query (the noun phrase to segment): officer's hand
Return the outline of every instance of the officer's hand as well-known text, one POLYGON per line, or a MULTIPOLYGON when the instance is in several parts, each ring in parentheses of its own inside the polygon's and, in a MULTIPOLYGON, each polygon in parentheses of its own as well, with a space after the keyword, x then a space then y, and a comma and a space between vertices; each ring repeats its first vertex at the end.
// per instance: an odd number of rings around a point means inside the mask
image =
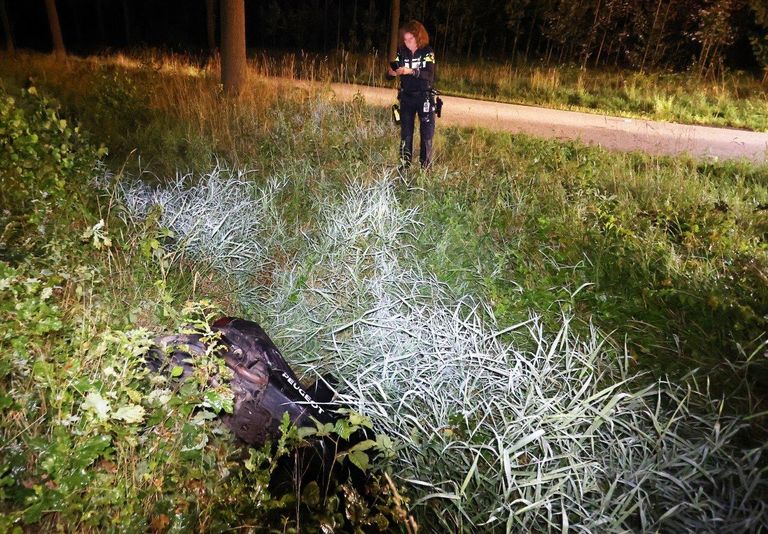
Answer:
POLYGON ((411 68, 406 67, 402 67, 398 69, 398 73, 402 75, 409 75, 413 74, 414 70, 411 68))
POLYGON ((396 76, 399 74, 396 71, 390 68, 388 70, 388 75, 391 76, 396 76))

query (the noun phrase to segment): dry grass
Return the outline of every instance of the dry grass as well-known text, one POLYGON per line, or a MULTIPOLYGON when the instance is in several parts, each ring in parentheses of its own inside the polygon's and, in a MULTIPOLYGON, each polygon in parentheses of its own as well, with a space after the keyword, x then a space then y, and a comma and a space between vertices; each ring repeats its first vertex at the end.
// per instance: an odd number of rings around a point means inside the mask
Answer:
MULTIPOLYGON (((448 94, 532 105, 634 117, 642 117, 688 123, 741 127, 762 131, 768 130, 768 107, 765 84, 750 74, 739 72, 724 73, 718 80, 700 80, 695 74, 663 72, 644 73, 622 70, 585 70, 573 65, 545 67, 535 64, 525 65, 495 62, 445 62, 438 58, 437 87, 448 94)), ((320 55, 287 53, 278 55, 259 54, 252 61, 253 68, 263 75, 320 81, 352 82, 378 86, 390 86, 394 83, 385 79, 386 59, 372 55, 358 55, 342 51, 328 55, 320 55)))

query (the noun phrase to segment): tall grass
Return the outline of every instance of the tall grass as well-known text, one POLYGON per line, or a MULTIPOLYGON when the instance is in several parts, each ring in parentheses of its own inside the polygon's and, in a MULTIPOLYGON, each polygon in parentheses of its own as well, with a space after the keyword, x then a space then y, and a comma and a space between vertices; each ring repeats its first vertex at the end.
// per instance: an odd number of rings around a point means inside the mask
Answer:
MULTIPOLYGON (((691 161, 609 154, 595 149, 504 134, 439 127, 435 142, 437 167, 434 174, 414 177, 420 187, 403 198, 428 210, 423 233, 435 234, 436 249, 425 240, 423 253, 439 278, 472 285, 474 291, 488 293, 500 318, 527 305, 555 311, 563 304, 587 322, 596 313, 603 326, 627 334, 634 357, 643 364, 676 372, 698 366, 718 370, 754 351, 765 323, 765 205, 768 201, 764 168, 725 164, 699 164, 691 161), (518 297, 518 288, 505 280, 513 280, 526 290, 518 297), (587 284, 574 298, 561 287, 573 292, 587 284)), ((148 165, 164 179, 180 169, 210 168, 218 157, 253 168, 260 177, 295 172, 304 180, 285 190, 280 201, 296 224, 307 224, 309 194, 352 179, 375 181, 375 171, 396 159, 394 127, 387 123, 385 110, 368 108, 361 99, 346 103, 333 102, 322 89, 297 88, 265 81, 252 71, 248 92, 239 106, 221 97, 214 74, 181 76, 176 69, 177 57, 151 56, 132 60, 127 69, 111 65, 131 58, 109 58, 105 67, 95 59, 54 67, 49 59, 30 56, 0 66, 19 83, 29 72, 55 90, 67 112, 82 117, 85 125, 109 143, 115 168, 141 169, 148 165)))
MULTIPOLYGON (((585 70, 571 64, 554 67, 484 61, 461 62, 438 58, 436 87, 447 94, 524 104, 687 123, 736 127, 764 131, 768 130, 768 103, 765 84, 749 73, 731 72, 714 81, 701 79, 694 73, 653 72, 649 73, 620 70, 585 70)), ((386 59, 371 55, 359 55, 342 51, 327 55, 296 53, 257 53, 251 62, 256 71, 265 75, 297 79, 356 83, 380 86, 391 86, 393 82, 385 80, 386 59)))
MULTIPOLYGON (((448 94, 516 103, 687 123, 743 128, 761 131, 768 131, 768 103, 765 85, 749 73, 737 72, 724 73, 719 79, 702 81, 694 73, 652 72, 648 73, 619 70, 586 70, 570 65, 547 67, 485 61, 471 63, 444 61, 438 58, 438 88, 448 94)), ((165 75, 169 91, 149 92, 145 97, 158 101, 173 99, 183 112, 211 108, 197 105, 201 97, 211 91, 187 92, 180 99, 177 90, 190 88, 189 79, 197 79, 200 87, 218 85, 219 67, 217 58, 202 62, 198 59, 147 50, 135 55, 94 56, 82 60, 72 57, 67 65, 54 64, 51 58, 22 54, 2 67, 22 77, 32 74, 41 78, 56 77, 66 71, 74 92, 80 90, 81 75, 86 71, 98 71, 108 67, 138 72, 149 71, 165 75), (174 80, 185 80, 180 85, 174 80)), ((264 83, 261 76, 297 81, 357 83, 376 86, 393 86, 386 78, 386 58, 373 54, 361 55, 339 50, 330 54, 254 52, 249 60, 251 76, 245 96, 249 103, 246 109, 263 109, 273 104, 281 91, 298 92, 289 86, 264 83)), ((225 114, 206 118, 210 120, 225 120, 233 118, 225 114)), ((302 91, 312 90, 308 85, 302 91)))
MULTIPOLYGON (((764 500, 766 485, 761 459, 765 446, 739 449, 743 419, 722 415, 722 402, 711 398, 693 379, 681 384, 665 380, 643 387, 634 375, 626 352, 594 328, 584 338, 573 332, 566 315, 557 331, 549 333, 535 314, 503 329, 497 325, 492 309, 480 299, 459 295, 424 270, 412 244, 420 222, 416 211, 400 206, 388 176, 369 186, 353 183, 342 193, 313 198, 319 224, 307 232, 290 231, 280 239, 296 252, 291 262, 267 266, 268 257, 235 251, 236 260, 266 263, 252 270, 271 269, 273 284, 259 295, 240 289, 243 305, 269 324, 294 361, 303 361, 305 372, 331 372, 340 378, 340 401, 371 417, 377 428, 397 439, 398 457, 395 474, 416 492, 415 504, 426 524, 444 532, 479 528, 534 531, 573 528, 589 532, 654 531, 659 529, 722 532, 764 528, 768 523, 764 500)), ((273 197, 271 187, 251 189, 252 209, 247 209, 227 191, 243 191, 238 173, 218 169, 198 185, 181 192, 176 185, 153 192, 128 187, 123 194, 127 206, 145 206, 148 198, 171 217, 181 209, 199 224, 180 228, 178 245, 199 253, 225 277, 242 276, 231 264, 233 253, 228 234, 204 230, 233 225, 252 229, 270 244, 274 228, 287 227, 274 219, 265 224, 263 199, 273 197)), ((134 208, 129 215, 140 219, 147 210, 134 208)))
POLYGON ((154 206, 164 207, 156 219, 156 224, 169 230, 168 238, 181 240, 184 247, 195 256, 216 257, 214 267, 240 279, 269 264, 271 251, 284 239, 284 231, 275 211, 274 200, 282 185, 276 181, 272 181, 269 188, 258 192, 262 198, 255 198, 254 184, 248 181, 248 172, 238 172, 233 179, 225 183, 217 179, 222 170, 217 166, 190 190, 190 176, 177 176, 174 182, 167 183, 163 189, 153 191, 143 182, 137 181, 129 185, 122 195, 128 202, 126 207, 131 213, 147 217, 154 206), (209 225, 213 218, 219 222, 214 226, 209 225), (216 213, 214 218, 213 213, 205 214, 206 209, 216 213), (271 228, 267 241, 266 228, 271 228), (242 216, 248 212, 248 219, 242 216))
MULTIPOLYGON (((764 431, 763 408, 766 293, 765 205, 768 201, 766 168, 611 154, 593 148, 482 131, 439 127, 436 140, 438 159, 432 173, 410 175, 408 189, 389 173, 396 164, 396 133, 383 110, 369 108, 361 101, 338 104, 321 91, 295 90, 264 105, 255 96, 236 106, 219 97, 215 77, 160 72, 150 60, 133 68, 74 63, 45 73, 45 87, 59 95, 65 110, 111 140, 112 166, 136 228, 155 228, 157 236, 132 243, 152 256, 204 272, 177 291, 199 291, 202 277, 232 291, 233 307, 264 323, 286 354, 307 373, 334 371, 346 401, 372 415, 378 425, 400 439, 398 473, 418 494, 420 511, 442 530, 493 528, 520 530, 578 526, 585 530, 760 529, 765 522, 762 446, 751 441, 764 431), (134 147, 153 171, 136 182, 123 164, 134 147), (702 366, 698 379, 683 378, 689 369, 702 366), (217 154, 240 163, 215 166, 217 154), (179 179, 175 169, 196 169, 190 176, 179 179), (751 413, 749 422, 729 414, 751 413)), ((156 308, 172 313, 174 301, 161 283, 139 300, 144 325, 156 322, 156 308)), ((31 57, 25 67, 1 65, 22 81, 24 68, 43 73, 31 57)))

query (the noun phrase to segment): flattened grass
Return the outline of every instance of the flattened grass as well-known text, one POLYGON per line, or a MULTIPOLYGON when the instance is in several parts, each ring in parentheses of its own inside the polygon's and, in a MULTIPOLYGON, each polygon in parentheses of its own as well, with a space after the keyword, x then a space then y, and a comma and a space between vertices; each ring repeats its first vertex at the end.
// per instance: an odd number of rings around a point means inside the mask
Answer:
MULTIPOLYGON (((178 233, 175 247, 198 255, 225 279, 243 280, 242 264, 251 264, 250 273, 271 270, 271 285, 255 288, 253 279, 237 284, 236 294, 244 307, 268 325, 286 351, 307 373, 330 372, 339 379, 339 401, 366 415, 396 443, 395 475, 414 490, 416 510, 429 531, 461 531, 482 528, 541 531, 570 525, 588 532, 667 529, 704 531, 758 529, 768 521, 762 459, 766 446, 743 447, 745 419, 723 415, 724 401, 716 401, 694 381, 659 380, 644 386, 629 354, 594 328, 580 335, 573 330, 567 313, 546 325, 535 313, 501 329, 488 302, 463 294, 425 270, 419 248, 412 246, 422 225, 418 211, 401 206, 389 174, 369 186, 353 181, 344 188, 309 192, 317 223, 303 231, 262 216, 275 211, 278 199, 271 184, 252 189, 240 180, 242 173, 219 169, 184 190, 176 183, 151 191, 129 187, 122 192, 132 218, 143 219, 147 203, 156 203, 178 233), (294 250, 289 260, 276 266, 268 254, 254 254, 246 247, 232 248, 231 235, 249 242, 260 239, 268 248, 294 250), (231 192, 251 191, 251 209, 241 209, 242 195, 231 192), (210 228, 248 228, 251 234, 215 231, 210 228), (176 222, 180 212, 195 225, 176 222), (288 229, 274 242, 274 229, 288 229)), ((286 185, 298 177, 289 171, 286 185)))
MULTIPOLYGON (((246 280, 260 288, 242 298, 254 316, 266 310, 280 344, 308 370, 337 368, 348 396, 403 441, 401 472, 424 490, 422 503, 437 503, 448 511, 446 529, 488 521, 512 528, 547 528, 577 523, 595 530, 722 525, 750 528, 748 521, 764 521, 765 511, 751 502, 764 503, 760 451, 749 439, 764 429, 766 286, 768 175, 764 167, 607 153, 599 149, 476 130, 438 128, 436 165, 429 174, 409 174, 406 185, 391 172, 396 164, 396 133, 384 110, 368 108, 363 102, 336 103, 323 94, 294 93, 295 98, 246 99, 237 106, 218 97, 215 76, 145 66, 37 66, 33 58, 24 68, 46 73, 44 83, 74 117, 80 111, 92 131, 109 139, 116 171, 135 148, 156 175, 147 182, 175 192, 165 216, 183 221, 185 208, 201 210, 202 191, 264 190, 268 183, 286 183, 268 197, 292 237, 280 248, 268 237, 250 244, 252 226, 221 223, 246 242, 223 248, 183 239, 180 225, 172 237, 201 255, 231 252, 275 260, 246 280), (220 154, 253 171, 248 182, 216 188, 198 178, 176 188, 176 169, 210 169, 220 154), (637 378, 644 384, 619 392, 625 378, 644 368, 671 379, 637 378), (689 392, 676 385, 693 367, 709 377, 689 392), (529 386, 496 391, 495 375, 516 378, 529 386), (750 428, 743 428, 743 419, 719 416, 720 411, 751 412, 750 428), (537 317, 520 336, 514 333, 532 310, 537 317), (414 414, 396 405, 403 397, 414 398, 414 414), (706 392, 729 394, 729 404, 715 403, 706 392), (450 465, 430 461, 439 452, 451 458, 450 465), (611 334, 608 346, 591 325, 611 334), (80 68, 77 87, 71 83, 72 68, 80 68), (745 497, 738 504, 727 499, 737 493, 745 497), (524 404, 534 393, 539 404, 524 404), (428 389, 432 376, 440 390, 428 389)), ((214 195, 205 216, 250 217, 248 207, 226 211, 214 195)), ((224 274, 241 263, 209 261, 224 274)), ((3 71, 23 80, 23 69, 2 64, 3 71)), ((229 285, 238 295, 244 284, 229 285)))

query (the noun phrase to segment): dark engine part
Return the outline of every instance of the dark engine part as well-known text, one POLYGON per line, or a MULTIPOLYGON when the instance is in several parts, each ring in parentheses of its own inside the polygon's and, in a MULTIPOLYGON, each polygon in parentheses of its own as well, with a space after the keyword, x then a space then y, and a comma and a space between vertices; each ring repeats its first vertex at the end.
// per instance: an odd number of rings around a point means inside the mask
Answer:
MULTIPOLYGON (((281 419, 286 411, 294 425, 300 426, 312 424, 312 419, 331 423, 334 419, 331 403, 333 393, 327 381, 320 379, 308 390, 304 389, 297 377, 267 334, 257 323, 247 320, 226 317, 213 322, 212 331, 220 333, 221 356, 233 373, 230 386, 234 396, 234 413, 222 415, 222 420, 233 433, 248 444, 258 445, 278 435, 281 419)), ((146 359, 148 366, 156 372, 168 372, 176 365, 183 369, 182 378, 192 374, 194 359, 206 353, 206 346, 199 334, 181 334, 157 337, 146 359)))

